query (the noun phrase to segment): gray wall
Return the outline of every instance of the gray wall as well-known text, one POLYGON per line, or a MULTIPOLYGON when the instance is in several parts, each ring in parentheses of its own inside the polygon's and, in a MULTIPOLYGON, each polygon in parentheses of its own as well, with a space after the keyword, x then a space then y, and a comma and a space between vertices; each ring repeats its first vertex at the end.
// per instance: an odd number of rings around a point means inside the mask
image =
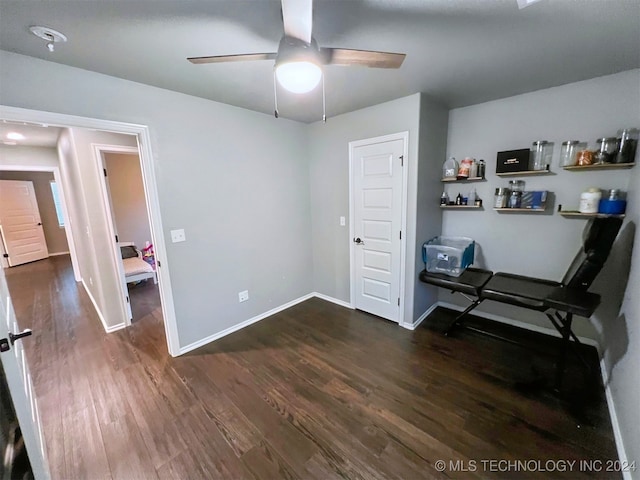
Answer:
MULTIPOLYGON (((422 257, 422 246, 424 242, 435 236, 440 235, 442 226, 442 212, 439 207, 439 198, 442 192, 441 177, 442 160, 446 153, 446 142, 449 110, 424 94, 421 96, 420 109, 419 143, 418 190, 416 205, 416 229, 415 258, 413 272, 413 277, 417 279, 419 274, 425 268, 422 257)), ((413 321, 418 320, 438 299, 439 289, 416 280, 415 284, 413 321)))
MULTIPOLYGON (((33 182, 36 197, 43 227, 47 247, 49 254, 68 253, 69 249, 64 228, 59 226, 54 202, 50 184, 54 179, 53 173, 49 172, 0 171, 0 180, 20 180, 33 182)), ((10 154, 8 158, 10 161, 10 154)))
POLYGON ((107 182, 109 186, 109 191, 115 226, 120 241, 134 242, 137 247, 142 249, 147 241, 151 242, 151 234, 139 156, 134 154, 104 153, 104 159, 105 167, 108 172, 107 182))
POLYGON ((149 126, 167 251, 167 266, 171 275, 180 346, 184 347, 309 293, 312 289, 312 263, 308 237, 311 230, 307 155, 305 125, 197 98, 15 54, 0 51, 0 104, 140 124, 149 126), (185 228, 187 242, 171 244, 169 230, 185 228), (237 292, 249 289, 250 300, 239 305, 237 292))
POLYGON ((63 130, 59 138, 58 147, 62 180, 66 194, 70 226, 77 251, 78 267, 82 281, 94 299, 105 326, 108 330, 121 327, 125 321, 124 316, 123 304, 116 301, 121 295, 120 279, 113 267, 116 259, 112 250, 114 239, 110 233, 106 222, 107 212, 104 206, 100 183, 102 173, 98 167, 92 144, 104 144, 133 147, 137 145, 135 137, 111 133, 74 128, 63 130))
MULTIPOLYGON (((636 166, 630 173, 629 193, 626 228, 632 231, 635 226, 635 239, 633 239, 633 252, 627 284, 622 306, 608 318, 602 320, 600 342, 604 352, 604 362, 609 375, 609 384, 628 460, 637 462, 640 457, 640 423, 639 419, 640 399, 640 383, 639 379, 640 365, 640 232, 637 228, 640 224, 640 167, 636 166)), ((636 156, 636 164, 640 160, 636 156)), ((636 123, 640 123, 639 117, 636 123)))
MULTIPOLYGON (((311 211, 312 218, 311 233, 313 260, 313 285, 315 291, 346 302, 350 301, 349 226, 349 142, 405 131, 409 132, 409 158, 407 167, 409 171, 408 202, 410 206, 407 218, 407 265, 413 265, 413 254, 415 242, 415 207, 416 203, 420 101, 420 94, 403 98, 328 119, 326 124, 319 122, 308 126, 311 211), (339 226, 339 216, 345 216, 347 220, 345 227, 339 226)), ((405 319, 413 319, 413 302, 414 274, 410 267, 407 272, 405 319)))
MULTIPOLYGON (((586 221, 566 219, 550 210, 548 214, 507 214, 495 212, 492 208, 494 188, 508 185, 508 179, 495 176, 496 156, 497 151, 529 147, 534 140, 543 139, 555 142, 552 170, 554 175, 524 178, 527 190, 549 190, 555 194, 555 207, 562 203, 563 208, 577 209, 580 193, 589 187, 629 189, 629 171, 623 170, 577 172, 563 171, 558 165, 560 145, 564 140, 576 139, 589 142, 593 148, 598 137, 615 135, 619 128, 640 125, 640 69, 464 108, 454 109, 450 113, 447 153, 459 159, 468 156, 487 160, 487 182, 473 183, 484 202, 484 211, 444 211, 443 216, 443 234, 470 236, 478 243, 477 265, 495 271, 521 273, 542 278, 560 280, 581 244, 581 235, 586 221)), ((498 315, 548 328, 548 322, 543 315, 488 302, 479 307, 477 311, 498 315)), ((606 286, 605 304, 619 305, 624 278, 614 271, 604 269, 598 283, 606 286)), ((576 321, 576 331, 581 335, 596 338, 596 334, 589 321, 576 321)), ((446 185, 450 197, 469 188, 456 185, 446 185)), ((462 304, 458 298, 442 291, 440 300, 462 304)), ((598 317, 605 305, 595 315, 597 325, 598 317)))

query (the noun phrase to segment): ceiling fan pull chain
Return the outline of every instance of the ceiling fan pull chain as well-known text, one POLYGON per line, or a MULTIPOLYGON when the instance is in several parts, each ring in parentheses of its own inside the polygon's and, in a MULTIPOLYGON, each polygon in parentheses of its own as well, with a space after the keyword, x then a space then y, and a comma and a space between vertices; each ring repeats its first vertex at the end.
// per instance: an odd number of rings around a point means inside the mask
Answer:
POLYGON ((323 112, 322 119, 323 123, 326 123, 326 108, 325 81, 325 76, 323 72, 322 79, 322 100, 323 112))
POLYGON ((277 97, 277 84, 275 68, 274 67, 273 74, 274 94, 274 99, 275 107, 274 114, 276 119, 279 118, 278 106, 277 97))

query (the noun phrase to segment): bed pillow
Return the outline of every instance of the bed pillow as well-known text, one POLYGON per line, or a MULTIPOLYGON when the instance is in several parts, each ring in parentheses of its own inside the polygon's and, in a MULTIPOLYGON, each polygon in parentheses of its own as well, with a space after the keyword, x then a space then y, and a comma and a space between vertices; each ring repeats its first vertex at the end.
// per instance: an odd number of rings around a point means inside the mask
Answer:
POLYGON ((138 257, 138 253, 135 247, 133 246, 121 246, 120 249, 121 249, 121 253, 122 259, 132 258, 134 257, 138 257))

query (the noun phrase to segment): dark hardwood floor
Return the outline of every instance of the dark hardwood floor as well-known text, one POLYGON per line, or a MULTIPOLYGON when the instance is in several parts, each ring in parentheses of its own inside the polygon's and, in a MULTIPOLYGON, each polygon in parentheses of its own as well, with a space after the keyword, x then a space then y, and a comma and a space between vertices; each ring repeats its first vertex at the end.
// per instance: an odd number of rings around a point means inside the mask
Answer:
MULTIPOLYGON (((182 479, 405 478, 620 478, 620 473, 603 471, 607 460, 618 458, 600 382, 588 380, 574 361, 569 366, 565 394, 559 397, 543 389, 522 389, 521 382, 552 377, 554 348, 546 339, 524 335, 525 347, 464 329, 449 339, 440 333, 451 312, 440 311, 413 332, 378 318, 317 299, 307 301, 182 357, 172 359, 167 353, 160 309, 151 287, 140 285, 130 291, 142 300, 134 308, 141 316, 130 328, 106 335, 82 287, 75 283, 68 258, 56 257, 5 271, 20 324, 35 331, 25 343, 41 411, 53 479, 182 479), (601 461, 603 469, 587 468, 580 461, 601 461)), ((505 330, 499 334, 513 339, 522 332, 505 330)))

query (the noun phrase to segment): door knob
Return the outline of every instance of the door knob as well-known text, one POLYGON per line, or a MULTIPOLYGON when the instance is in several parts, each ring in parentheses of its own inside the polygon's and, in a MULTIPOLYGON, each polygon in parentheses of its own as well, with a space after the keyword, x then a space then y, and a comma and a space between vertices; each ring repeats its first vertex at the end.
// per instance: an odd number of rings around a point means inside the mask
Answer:
POLYGON ((32 330, 30 329, 26 329, 20 333, 17 334, 9 333, 9 339, 12 346, 15 342, 15 341, 24 337, 31 336, 32 334, 32 330))
POLYGON ((359 245, 364 245, 364 241, 363 241, 358 237, 357 237, 353 239, 353 242, 359 245))

